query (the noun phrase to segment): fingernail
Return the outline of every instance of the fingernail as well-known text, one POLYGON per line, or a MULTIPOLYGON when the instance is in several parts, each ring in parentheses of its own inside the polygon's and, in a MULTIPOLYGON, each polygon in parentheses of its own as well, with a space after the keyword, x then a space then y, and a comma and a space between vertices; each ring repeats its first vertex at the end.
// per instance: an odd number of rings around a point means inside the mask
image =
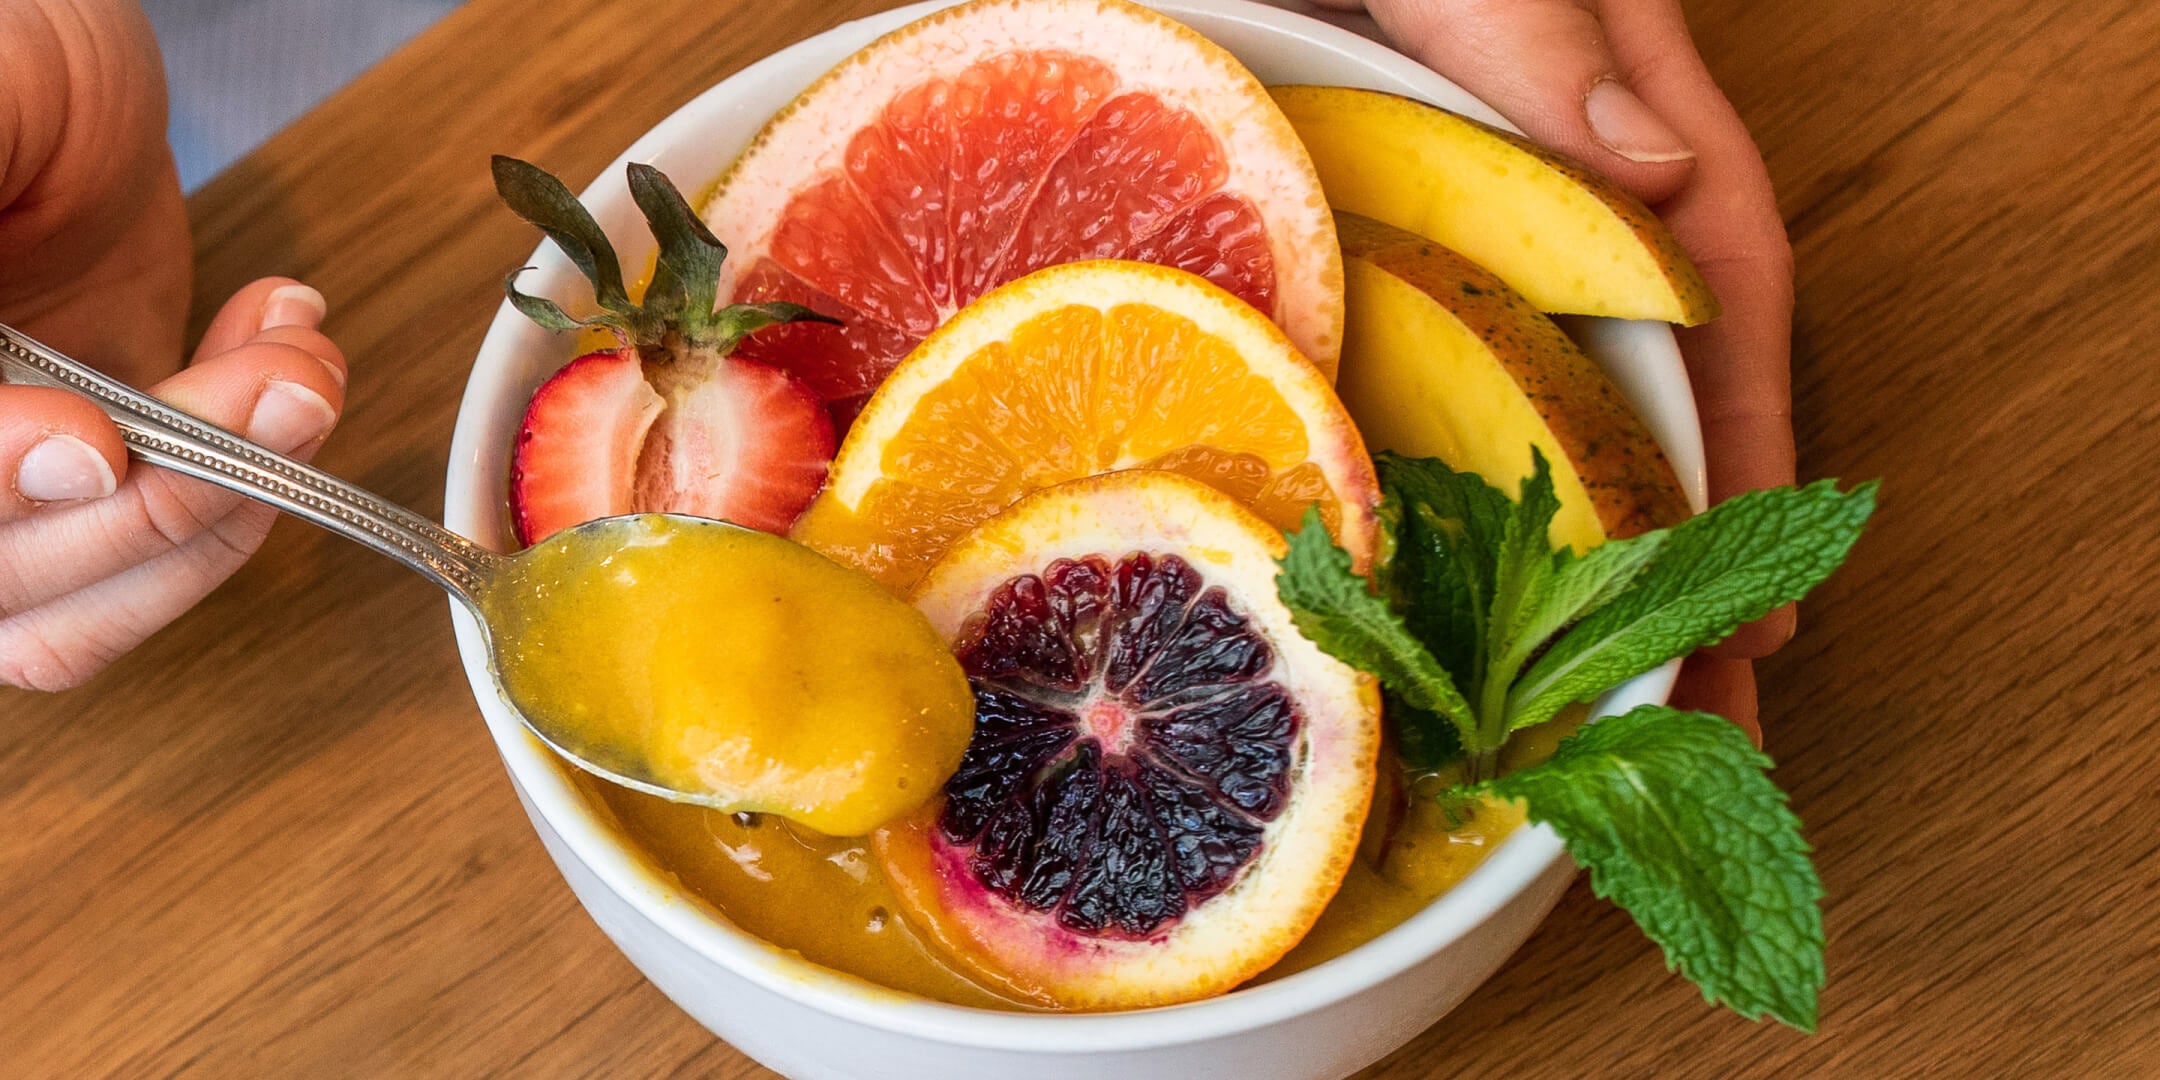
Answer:
POLYGON ((288 453, 299 449, 327 435, 336 422, 337 414, 327 400, 309 388, 293 382, 274 380, 266 385, 256 404, 248 425, 248 437, 259 444, 280 452, 288 453))
POLYGON ((1695 155, 1682 138, 1652 109, 1624 85, 1614 79, 1604 79, 1595 84, 1586 96, 1584 106, 1592 133, 1607 149, 1629 160, 1641 163, 1661 163, 1691 158, 1695 155))
POLYGON ((271 292, 265 300, 261 331, 277 327, 295 326, 311 329, 318 328, 327 312, 326 301, 318 291, 308 285, 296 283, 279 287, 271 292))
POLYGON ((22 459, 16 479, 16 490, 23 498, 40 502, 54 502, 101 498, 113 494, 117 485, 115 474, 106 458, 90 445, 75 436, 56 434, 48 436, 32 448, 22 459))

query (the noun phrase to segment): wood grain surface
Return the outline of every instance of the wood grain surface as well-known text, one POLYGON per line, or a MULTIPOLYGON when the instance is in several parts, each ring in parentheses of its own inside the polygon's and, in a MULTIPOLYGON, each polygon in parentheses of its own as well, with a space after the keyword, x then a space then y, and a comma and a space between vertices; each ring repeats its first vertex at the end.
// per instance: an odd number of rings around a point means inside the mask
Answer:
MULTIPOLYGON (((1850 565, 1809 603, 1798 640, 1762 668, 1764 728, 1827 879, 1830 982, 1817 1037, 1747 1023, 1704 1004, 1621 915, 1577 885, 1511 964, 1456 1012, 1369 1077, 2160 1076, 2160 560, 2160 4, 2144 0, 1690 0, 1700 46, 1764 148, 1798 252, 1800 306, 1794 376, 1803 474, 1887 478, 1882 513, 1850 565)), ((0 1076, 768 1076, 692 1023, 624 962, 577 907, 522 817, 458 673, 442 597, 390 565, 289 522, 229 587, 90 687, 56 698, 0 691, 0 1076)), ((321 286, 354 369, 349 417, 322 460, 391 498, 436 511, 457 395, 508 269, 535 243, 489 193, 485 155, 498 150, 547 163, 581 186, 632 138, 701 89, 773 49, 883 5, 875 1, 474 0, 196 195, 200 312, 255 275, 293 273, 321 286)))

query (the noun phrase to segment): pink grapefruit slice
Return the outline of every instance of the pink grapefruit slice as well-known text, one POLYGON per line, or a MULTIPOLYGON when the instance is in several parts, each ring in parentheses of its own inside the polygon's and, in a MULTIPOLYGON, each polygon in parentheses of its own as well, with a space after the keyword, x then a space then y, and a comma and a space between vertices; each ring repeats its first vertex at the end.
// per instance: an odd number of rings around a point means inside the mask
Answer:
POLYGON ((820 79, 775 117, 719 182, 703 216, 732 246, 720 293, 736 301, 790 300, 839 318, 845 325, 780 327, 747 342, 742 355, 787 370, 829 400, 843 424, 913 345, 978 296, 1039 268, 1084 259, 1119 258, 1176 266, 1204 277, 1269 315, 1303 354, 1333 377, 1343 319, 1341 264, 1331 217, 1306 149, 1262 86, 1233 56, 1181 24, 1124 0, 976 0, 930 15, 875 42, 820 79))

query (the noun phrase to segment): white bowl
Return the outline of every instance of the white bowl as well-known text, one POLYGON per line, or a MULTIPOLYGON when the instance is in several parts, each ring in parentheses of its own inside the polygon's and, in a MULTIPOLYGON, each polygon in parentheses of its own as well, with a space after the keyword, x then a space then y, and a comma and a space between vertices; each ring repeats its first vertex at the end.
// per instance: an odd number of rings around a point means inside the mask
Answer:
MULTIPOLYGON (((1546 915, 1575 872, 1555 834, 1542 826, 1519 830, 1462 884, 1392 931, 1347 955, 1284 979, 1194 1004, 1113 1014, 1057 1015, 1004 1013, 941 1004, 887 989, 805 962, 738 929, 653 867, 572 784, 566 767, 521 727, 496 696, 478 627, 453 605, 458 645, 483 714, 534 827, 571 887, 600 927, 655 985, 712 1032, 778 1072, 805 1080, 1009 1079, 1302 1080, 1344 1076, 1384 1056, 1445 1014, 1493 972, 1546 915)), ((638 140, 582 196, 634 266, 653 245, 627 194, 623 164, 652 162, 693 190, 719 174, 769 116, 822 73, 872 39, 945 4, 936 0, 852 22, 780 51, 701 94, 638 140)), ((1235 53, 1266 82, 1356 85, 1402 93, 1496 124, 1498 114, 1413 61, 1340 27, 1246 0, 1149 0, 1235 53)), ((506 525, 507 452, 530 392, 569 356, 570 342, 535 327, 505 304, 481 347, 459 415, 448 474, 445 517, 450 528, 497 548, 511 547, 506 525)), ((1703 497, 1703 460, 1693 400, 1671 333, 1661 324, 1584 319, 1580 334, 1656 434, 1698 508, 1703 497)), ((542 245, 522 286, 543 295, 579 295, 584 285, 553 245, 542 245)), ((1601 705, 1613 711, 1665 698, 1677 669, 1670 665, 1619 688, 1601 705)))

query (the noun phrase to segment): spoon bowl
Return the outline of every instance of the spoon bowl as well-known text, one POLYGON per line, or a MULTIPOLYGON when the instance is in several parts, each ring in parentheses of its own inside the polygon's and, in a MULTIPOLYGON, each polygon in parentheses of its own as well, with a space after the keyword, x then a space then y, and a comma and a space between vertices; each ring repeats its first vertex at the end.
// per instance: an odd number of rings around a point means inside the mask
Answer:
POLYGON ((263 502, 387 556, 442 587, 475 617, 486 643, 496 690, 510 713, 564 760, 608 781, 666 799, 730 810, 774 811, 826 832, 861 833, 926 801, 960 760, 974 714, 965 678, 926 619, 865 577, 778 536, 699 517, 653 514, 606 518, 569 528, 512 556, 492 551, 402 507, 149 397, 4 325, 0 325, 0 381, 70 390, 91 400, 115 422, 131 455, 263 502))

